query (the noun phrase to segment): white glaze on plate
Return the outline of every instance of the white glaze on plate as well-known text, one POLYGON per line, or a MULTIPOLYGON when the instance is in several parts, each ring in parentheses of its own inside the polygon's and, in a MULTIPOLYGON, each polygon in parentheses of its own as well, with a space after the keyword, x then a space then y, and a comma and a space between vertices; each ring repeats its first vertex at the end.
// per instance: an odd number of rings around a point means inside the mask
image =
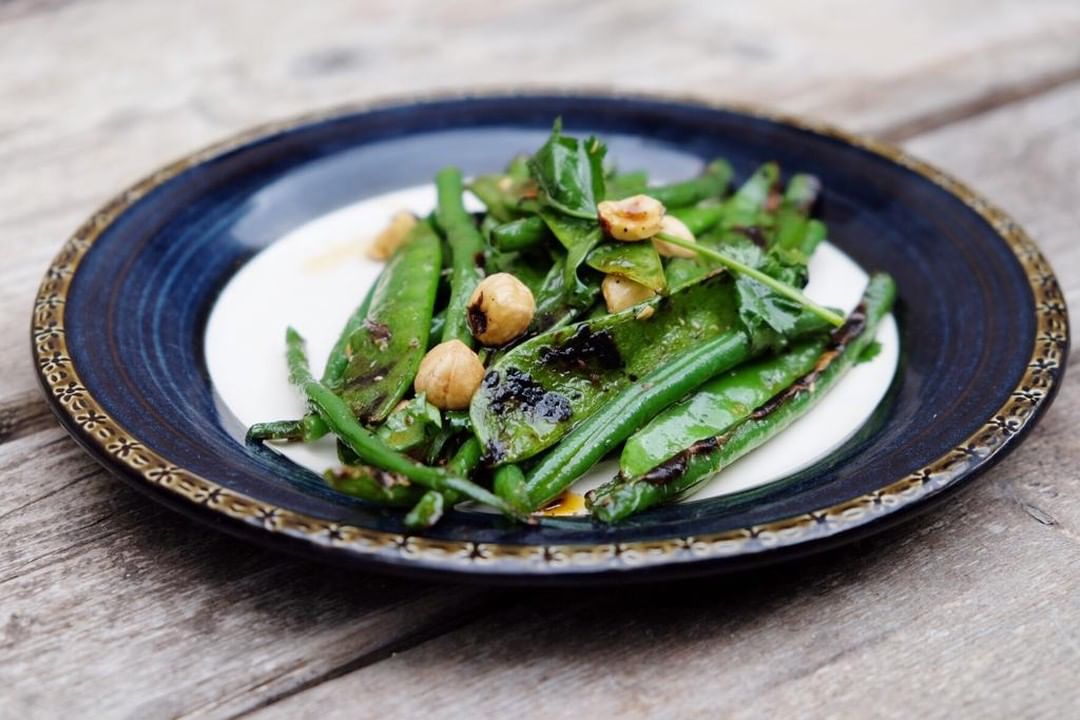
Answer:
MULTIPOLYGON (((224 288, 210 315, 205 338, 206 361, 214 387, 228 408, 243 424, 299 417, 306 409, 300 396, 288 382, 284 356, 284 329, 291 324, 306 337, 311 364, 318 374, 345 321, 383 266, 366 258, 363 249, 396 210, 409 209, 423 216, 435 205, 434 186, 421 186, 378 196, 334 211, 295 229, 250 260, 224 288)), ((852 436, 867 421, 888 390, 899 361, 899 335, 891 314, 881 323, 877 336, 882 351, 870 362, 856 365, 813 409, 776 438, 732 465, 693 496, 699 499, 736 492, 781 479, 823 458, 852 436)), ((855 262, 831 244, 823 243, 812 258, 807 294, 820 303, 849 311, 857 304, 868 276, 855 262)), ((333 439, 326 438, 314 444, 272 444, 273 448, 299 464, 319 473, 338 464, 333 439)), ((573 487, 575 492, 585 492, 610 478, 618 468, 615 462, 602 463, 573 487)), ((469 209, 481 209, 480 205, 470 202, 469 209)))

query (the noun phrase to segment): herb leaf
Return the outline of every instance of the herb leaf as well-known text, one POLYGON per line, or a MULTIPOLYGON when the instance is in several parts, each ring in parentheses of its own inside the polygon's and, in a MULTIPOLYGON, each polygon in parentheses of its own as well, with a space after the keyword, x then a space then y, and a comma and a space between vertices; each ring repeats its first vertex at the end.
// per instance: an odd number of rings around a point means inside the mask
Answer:
POLYGON ((597 203, 605 197, 605 184, 603 163, 607 150, 606 146, 593 136, 584 141, 561 134, 561 119, 556 121, 549 139, 530 159, 528 164, 530 172, 540 188, 541 202, 569 216, 585 219, 595 219, 597 203))
POLYGON ((620 275, 648 287, 656 292, 662 292, 666 286, 665 274, 659 255, 651 242, 643 242, 625 243, 605 243, 591 251, 587 259, 587 265, 602 273, 620 275))
POLYGON ((595 287, 583 282, 578 274, 578 270, 589 254, 602 240, 602 232, 597 221, 589 221, 565 215, 545 207, 538 213, 558 240, 567 250, 564 271, 564 290, 567 302, 576 307, 586 307, 592 304, 595 297, 595 287))

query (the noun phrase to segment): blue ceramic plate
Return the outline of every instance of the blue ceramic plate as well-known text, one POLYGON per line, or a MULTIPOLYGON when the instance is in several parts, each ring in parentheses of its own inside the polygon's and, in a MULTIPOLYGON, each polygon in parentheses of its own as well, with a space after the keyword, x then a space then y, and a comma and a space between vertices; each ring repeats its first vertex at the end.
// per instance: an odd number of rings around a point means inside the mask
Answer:
MULTIPOLYGON (((681 100, 555 94, 449 98, 321 113, 256 129, 175 162, 128 189, 90 218, 65 245, 41 284, 33 319, 34 354, 42 383, 61 422, 88 451, 120 477, 177 510, 245 538, 342 564, 486 579, 541 582, 650 578, 731 570, 798 555, 861 536, 929 505, 999 461, 1032 428, 1060 386, 1069 339, 1066 308, 1053 272, 1030 240, 1008 217, 956 181, 895 149, 805 121, 681 100), (530 527, 514 526, 493 515, 456 510, 424 536, 407 535, 398 516, 334 493, 313 473, 266 448, 244 445, 241 426, 214 389, 204 352, 207 321, 222 288, 270 242, 358 200, 428 183, 440 165, 457 164, 468 174, 498 170, 513 153, 532 147, 559 114, 570 131, 616 138, 623 167, 693 167, 716 156, 728 157, 742 177, 766 159, 820 176, 825 186, 821 210, 835 244, 864 268, 890 271, 901 289, 896 314, 902 351, 899 369, 884 399, 860 430, 827 457, 780 481, 740 493, 655 509, 612 529, 577 518, 552 519, 530 527)), ((251 356, 252 363, 281 361, 251 356)))

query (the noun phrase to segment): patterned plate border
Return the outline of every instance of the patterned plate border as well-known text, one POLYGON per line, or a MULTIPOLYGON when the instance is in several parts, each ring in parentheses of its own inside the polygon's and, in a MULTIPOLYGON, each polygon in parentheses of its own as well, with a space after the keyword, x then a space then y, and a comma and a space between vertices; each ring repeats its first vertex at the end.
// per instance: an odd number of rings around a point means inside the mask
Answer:
POLYGON ((570 92, 531 88, 517 92, 423 96, 341 106, 255 127, 175 161, 129 187, 91 216, 67 241, 46 272, 37 294, 32 321, 33 351, 41 383, 55 411, 80 440, 141 481, 187 501, 256 528, 373 560, 454 571, 508 574, 552 574, 634 569, 757 553, 805 543, 849 531, 945 490, 1010 446, 1047 406, 1057 387, 1070 339, 1066 303, 1050 266, 1029 236, 1007 215, 951 176, 891 145, 843 131, 830 125, 743 105, 717 104, 693 97, 580 91, 570 92), (539 95, 572 97, 611 97, 688 103, 776 122, 848 143, 908 168, 955 196, 984 219, 1009 246, 1024 269, 1035 299, 1037 330, 1026 371, 1004 404, 970 438, 923 468, 866 495, 797 516, 716 534, 642 542, 560 545, 516 545, 440 540, 367 529, 308 516, 231 491, 164 458, 113 419, 83 384, 69 352, 64 327, 64 310, 71 281, 94 242, 120 215, 149 192, 185 170, 257 140, 315 121, 414 102, 539 95))

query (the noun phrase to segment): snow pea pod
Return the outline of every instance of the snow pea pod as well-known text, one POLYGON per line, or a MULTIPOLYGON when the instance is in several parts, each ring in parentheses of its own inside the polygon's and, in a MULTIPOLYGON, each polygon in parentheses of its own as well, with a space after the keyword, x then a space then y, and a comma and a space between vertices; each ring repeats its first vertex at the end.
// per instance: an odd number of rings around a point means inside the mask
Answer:
POLYGON ((473 290, 484 274, 479 265, 483 260, 484 239, 475 225, 472 217, 465 209, 463 203, 463 180, 460 170, 455 167, 446 167, 439 171, 436 178, 438 224, 446 235, 451 257, 450 295, 442 337, 442 342, 458 340, 471 347, 474 341, 467 324, 466 307, 473 290))
MULTIPOLYGON (((532 508, 540 507, 559 495, 606 454, 661 411, 710 378, 745 361, 754 351, 750 335, 742 328, 734 328, 688 349, 620 393, 573 429, 530 471, 526 487, 532 508)), ((817 316, 807 312, 802 315, 798 326, 792 333, 792 337, 821 332, 827 325, 817 316)))
POLYGON ((441 242, 428 223, 421 222, 416 225, 409 240, 391 259, 378 279, 364 323, 348 338, 349 361, 338 389, 356 417, 367 423, 381 422, 410 387, 428 341, 441 265, 441 242))
MULTIPOLYGON (((326 435, 330 431, 318 415, 309 412, 303 418, 254 424, 248 431, 247 436, 248 441, 271 440, 286 441, 313 442, 326 435)), ((350 336, 364 324, 377 281, 368 290, 360 304, 349 317, 327 359, 321 381, 332 389, 337 387, 348 364, 349 359, 346 349, 350 336)))
POLYGON ((759 406, 747 417, 722 433, 695 442, 648 472, 629 479, 618 478, 587 495, 587 503, 594 516, 605 522, 616 522, 636 513, 689 492, 737 459, 774 437, 807 411, 832 388, 872 342, 879 323, 892 306, 896 291, 892 278, 884 274, 874 274, 860 304, 843 325, 832 332, 826 347, 811 370, 779 393, 759 406))
POLYGON ((631 477, 643 474, 697 441, 719 434, 748 416, 756 408, 812 369, 825 346, 825 338, 802 340, 786 351, 736 368, 720 375, 702 385, 686 399, 666 409, 628 438, 620 455, 620 474, 631 477))
POLYGON ((624 311, 559 328, 533 338, 510 350, 490 368, 471 403, 470 414, 474 429, 493 465, 523 460, 554 444, 570 430, 621 390, 694 345, 700 344, 733 328, 738 321, 732 279, 722 274, 708 277, 669 296, 657 298, 624 311))

